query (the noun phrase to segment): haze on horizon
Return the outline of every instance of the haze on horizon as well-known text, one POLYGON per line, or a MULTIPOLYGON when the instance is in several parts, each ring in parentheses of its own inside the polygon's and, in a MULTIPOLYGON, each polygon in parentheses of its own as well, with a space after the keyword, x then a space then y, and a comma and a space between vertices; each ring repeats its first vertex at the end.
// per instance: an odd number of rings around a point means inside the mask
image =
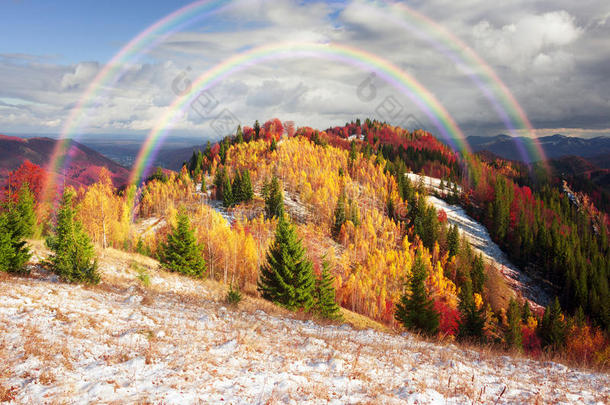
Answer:
MULTIPOLYGON (((468 76, 469 68, 476 74, 481 67, 456 63, 443 50, 448 44, 427 42, 431 32, 394 12, 396 8, 384 2, 358 1, 234 1, 222 10, 202 18, 161 40, 157 45, 124 66, 125 72, 117 81, 105 83, 95 106, 85 110, 88 120, 81 133, 145 135, 155 125, 176 97, 175 85, 191 79, 242 51, 284 40, 317 43, 336 43, 371 53, 402 68, 433 93, 467 135, 490 135, 510 133, 487 98, 468 76)), ((491 67, 515 96, 540 136, 556 134, 591 137, 610 134, 610 5, 607 1, 575 2, 567 1, 512 1, 500 7, 481 0, 455 3, 442 0, 404 3, 436 22, 473 49, 491 67)), ((0 133, 58 134, 89 84, 115 53, 147 27, 178 8, 188 5, 189 1, 165 2, 159 0, 105 3, 70 1, 53 4, 39 0, 3 1, 0 50, 0 133)), ((203 115, 189 109, 172 127, 174 135, 220 138, 212 123, 220 111, 227 111, 244 125, 274 117, 323 128, 366 116, 399 124, 421 125, 438 135, 430 119, 407 97, 378 78, 374 82, 377 93, 373 100, 357 93, 372 72, 336 61, 301 56, 256 64, 227 77, 208 90, 218 104, 217 112, 203 115), (379 106, 390 96, 402 108, 400 116, 388 117, 379 106)))

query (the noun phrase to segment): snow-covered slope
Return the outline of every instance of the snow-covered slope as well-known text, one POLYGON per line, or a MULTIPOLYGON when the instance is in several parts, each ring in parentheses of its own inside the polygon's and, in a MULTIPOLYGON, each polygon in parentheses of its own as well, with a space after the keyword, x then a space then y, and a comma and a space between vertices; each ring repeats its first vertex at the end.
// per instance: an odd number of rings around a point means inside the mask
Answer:
POLYGON ((412 335, 396 335, 373 330, 356 330, 347 325, 321 325, 308 320, 299 320, 261 300, 249 298, 236 310, 219 301, 225 290, 211 281, 198 281, 154 270, 156 262, 107 250, 101 261, 103 283, 95 288, 61 284, 52 276, 37 269, 32 278, 0 278, 0 394, 19 403, 151 402, 156 403, 338 403, 521 403, 542 402, 565 403, 607 403, 610 393, 610 376, 576 371, 559 364, 506 357, 423 341, 412 335), (151 286, 142 286, 133 267, 146 268, 151 277, 151 286))

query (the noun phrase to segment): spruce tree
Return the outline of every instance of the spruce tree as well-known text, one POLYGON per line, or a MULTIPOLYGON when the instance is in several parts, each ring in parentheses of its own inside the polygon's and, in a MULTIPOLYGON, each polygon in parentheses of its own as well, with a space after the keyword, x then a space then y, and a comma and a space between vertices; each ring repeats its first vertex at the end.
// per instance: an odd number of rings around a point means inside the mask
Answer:
POLYGON ((266 184, 264 192, 265 196, 265 213, 267 218, 271 218, 275 216, 281 218, 284 212, 283 199, 283 192, 278 178, 274 175, 270 183, 266 184))
POLYGON ((457 256, 459 252, 459 232, 456 224, 449 227, 449 231, 447 235, 447 249, 449 253, 449 257, 457 256))
POLYGON ((309 311, 314 303, 314 294, 315 280, 312 268, 312 263, 307 259, 305 252, 293 226, 282 213, 279 218, 275 238, 267 252, 266 263, 261 266, 261 273, 258 282, 258 290, 264 298, 290 310, 304 309, 309 311))
POLYGON ((241 181, 242 179, 242 191, 244 200, 242 201, 249 201, 253 199, 254 195, 253 187, 252 186, 250 174, 248 169, 243 169, 241 181))
POLYGON ((458 306, 461 316, 458 329, 458 337, 465 339, 483 340, 483 330, 485 321, 483 308, 477 309, 474 299, 472 285, 471 281, 467 279, 462 286, 459 296, 460 301, 458 306))
POLYGON ((207 187, 205 177, 205 173, 202 173, 201 180, 201 192, 207 195, 207 187))
POLYGON ((475 259, 473 263, 473 266, 471 271, 471 275, 473 292, 478 293, 482 293, 484 285, 486 279, 485 268, 483 258, 480 253, 475 259))
POLYGON ((538 330, 541 341, 543 347, 548 347, 555 349, 562 347, 565 341, 566 333, 566 325, 558 298, 556 297, 552 304, 546 308, 538 330))
POLYGON ((525 300, 522 310, 522 321, 526 323, 528 322, 528 320, 532 315, 531 309, 529 303, 529 301, 525 300))
POLYGON ((522 314, 521 309, 517 301, 513 298, 510 299, 508 310, 508 327, 505 338, 508 346, 520 350, 522 349, 522 334, 521 330, 522 314))
POLYGON ((238 125, 237 131, 236 134, 236 143, 238 143, 239 144, 244 142, 243 133, 241 126, 242 125, 238 125))
POLYGON ((222 190, 222 195, 223 203, 224 207, 230 207, 234 204, 234 200, 230 178, 226 172, 225 173, 222 190))
POLYGON ((6 214, 2 213, 0 216, 0 271, 7 272, 12 271, 10 263, 13 261, 13 250, 12 246, 11 239, 8 227, 8 220, 6 214))
POLYGON ((277 143, 275 138, 272 138, 269 149, 270 152, 276 151, 277 149, 277 143))
POLYGON ((334 286, 334 278, 330 272, 330 264, 328 261, 324 260, 322 264, 322 271, 320 277, 316 278, 314 295, 315 307, 315 311, 322 317, 329 319, 341 319, 340 308, 336 302, 336 292, 334 286))
POLYGON ((97 262, 94 247, 79 221, 75 219, 76 212, 73 207, 74 191, 68 188, 63 194, 61 203, 57 218, 57 223, 53 235, 47 238, 46 243, 53 253, 47 260, 50 269, 66 282, 82 282, 92 284, 99 283, 100 277, 97 271, 97 262))
POLYGON ((338 199, 336 207, 334 213, 334 222, 331 231, 332 235, 335 239, 339 236, 342 226, 346 221, 346 198, 345 193, 346 192, 342 191, 338 199))
POLYGON ((259 139, 260 129, 260 125, 258 120, 256 120, 253 127, 255 136, 255 140, 257 140, 259 139))
POLYGON ((437 333, 439 326, 439 315, 435 310, 433 306, 433 302, 428 296, 425 286, 425 281, 428 276, 426 266, 422 258, 421 252, 418 251, 407 285, 407 291, 401 296, 400 301, 396 304, 395 319, 402 324, 405 328, 428 335, 433 335, 437 333))
POLYGON ((32 236, 34 232, 35 216, 33 208, 33 197, 26 183, 20 190, 17 203, 10 199, 5 203, 4 208, 6 212, 2 214, 3 218, 3 224, 0 230, 4 234, 3 239, 8 240, 9 246, 3 255, 7 260, 0 266, 5 271, 20 274, 26 274, 30 271, 24 266, 32 256, 25 238, 32 236))
POLYGON ((233 204, 238 204, 244 200, 244 195, 243 191, 242 178, 240 171, 239 170, 235 173, 231 187, 233 204))
POLYGON ((36 232, 36 216, 34 208, 35 206, 34 197, 28 184, 24 183, 21 188, 18 195, 18 199, 16 207, 17 213, 20 217, 21 227, 21 236, 25 238, 31 238, 36 232))
POLYGON ((195 277, 202 277, 206 269, 206 264, 202 254, 202 248, 197 242, 187 214, 182 209, 177 216, 177 226, 173 227, 165 243, 162 243, 159 255, 161 264, 168 270, 195 277))

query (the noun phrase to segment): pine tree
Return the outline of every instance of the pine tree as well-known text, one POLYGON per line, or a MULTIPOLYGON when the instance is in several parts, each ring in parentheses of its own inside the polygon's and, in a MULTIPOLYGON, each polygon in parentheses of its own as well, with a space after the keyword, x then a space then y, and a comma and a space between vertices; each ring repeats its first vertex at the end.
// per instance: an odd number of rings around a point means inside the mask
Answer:
POLYGON ((525 300, 522 310, 522 321, 524 322, 528 322, 528 320, 532 315, 531 309, 529 303, 529 301, 525 300))
POLYGON ((272 138, 269 149, 270 152, 276 151, 277 149, 277 143, 275 138, 272 138))
POLYGON ((459 252, 459 233, 458 229, 456 225, 452 225, 449 227, 449 231, 447 235, 447 249, 449 253, 449 257, 457 256, 459 252))
POLYGON ((258 290, 264 298, 290 310, 304 309, 309 311, 314 303, 314 295, 315 280, 312 268, 312 263, 307 259, 305 252, 293 226, 286 218, 284 214, 281 214, 277 225, 275 239, 267 252, 266 263, 261 266, 261 273, 258 282, 258 290))
POLYGON ((57 218, 57 224, 53 235, 47 238, 46 243, 53 253, 47 260, 48 264, 52 271, 65 281, 70 282, 82 282, 92 284, 99 283, 100 277, 97 271, 97 262, 94 247, 79 221, 75 219, 76 212, 73 207, 74 191, 68 188, 63 194, 61 203, 57 218))
POLYGON ((264 189, 265 199, 265 213, 267 218, 271 218, 275 216, 281 218, 284 212, 283 199, 283 192, 278 178, 274 175, 270 183, 266 184, 264 189))
POLYGON ((250 174, 248 169, 244 169, 242 173, 242 185, 243 201, 249 201, 253 199, 254 195, 250 174))
POLYGON ((8 272, 12 270, 11 265, 10 265, 13 260, 13 249, 11 241, 10 233, 8 227, 8 220, 6 214, 2 213, 0 216, 0 271, 4 272, 8 272))
POLYGON ((552 304, 546 308, 541 322, 538 331, 541 341, 543 347, 548 347, 555 349, 562 347, 565 341, 566 333, 566 326, 564 318, 558 298, 556 297, 552 304))
POLYGON ((336 239, 339 235, 341 231, 342 226, 346 221, 346 198, 345 191, 342 191, 338 199, 334 213, 334 222, 331 230, 332 236, 336 239))
POLYGON ((244 142, 243 133, 241 126, 242 125, 238 125, 237 131, 236 134, 236 143, 238 143, 239 144, 244 142))
POLYGON ((466 280, 462 286, 459 296, 460 301, 458 306, 460 311, 461 317, 458 329, 458 336, 463 339, 467 339, 482 340, 483 336, 484 318, 484 308, 477 309, 474 299, 471 280, 466 280))
POLYGON ((405 328, 429 335, 433 335, 437 333, 439 326, 439 315, 434 309, 432 300, 428 298, 425 286, 425 281, 427 277, 427 270, 424 262, 422 258, 421 252, 418 251, 407 285, 407 291, 401 296, 400 300, 396 305, 395 319, 402 324, 405 328))
POLYGON ((177 218, 177 226, 172 228, 166 242, 161 244, 160 253, 160 262, 166 268, 172 271, 195 277, 202 277, 206 269, 206 264, 202 254, 202 248, 197 242, 195 238, 194 232, 191 228, 189 219, 185 211, 181 210, 177 218))
POLYGON ((201 192, 207 195, 207 187, 205 177, 205 173, 202 173, 201 180, 201 192))
POLYGON ((320 277, 316 278, 314 296, 315 310, 321 317, 329 319, 341 319, 340 308, 336 302, 336 294, 334 286, 334 278, 330 272, 330 264, 328 261, 324 260, 322 264, 322 271, 320 277))
POLYGON ((238 204, 244 200, 244 195, 242 183, 242 177, 239 169, 235 174, 231 186, 232 196, 232 200, 233 204, 238 204))
POLYGON ((350 220, 355 226, 359 226, 360 224, 360 218, 358 205, 354 202, 350 200, 349 208, 350 206, 350 220))
POLYGON ((28 184, 24 182, 19 192, 16 208, 17 212, 20 217, 22 237, 27 238, 31 238, 36 232, 36 216, 34 208, 35 204, 33 195, 28 184))
POLYGON ((486 279, 485 268, 483 258, 480 253, 475 259, 473 263, 473 266, 471 271, 471 275, 473 292, 478 293, 482 293, 484 285, 486 279))
POLYGON ((258 120, 256 120, 253 127, 255 135, 255 140, 259 139, 260 131, 260 125, 258 120))
POLYGON ((521 309, 517 301, 513 298, 510 299, 508 310, 508 328, 506 332, 506 342, 509 347, 517 348, 518 350, 522 350, 522 339, 521 324, 522 316, 521 309))
POLYGON ((225 173, 224 180, 222 190, 223 206, 227 208, 233 206, 235 202, 234 200, 230 178, 226 172, 225 173))

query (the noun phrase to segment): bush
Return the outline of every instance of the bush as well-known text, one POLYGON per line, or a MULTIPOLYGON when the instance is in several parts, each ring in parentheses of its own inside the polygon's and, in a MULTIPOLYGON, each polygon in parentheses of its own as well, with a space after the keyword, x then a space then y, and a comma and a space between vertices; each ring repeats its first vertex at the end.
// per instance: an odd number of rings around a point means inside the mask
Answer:
POLYGON ((232 284, 231 284, 227 293, 226 300, 228 304, 236 306, 237 305, 241 302, 242 298, 241 291, 240 293, 239 287, 234 288, 232 284))

